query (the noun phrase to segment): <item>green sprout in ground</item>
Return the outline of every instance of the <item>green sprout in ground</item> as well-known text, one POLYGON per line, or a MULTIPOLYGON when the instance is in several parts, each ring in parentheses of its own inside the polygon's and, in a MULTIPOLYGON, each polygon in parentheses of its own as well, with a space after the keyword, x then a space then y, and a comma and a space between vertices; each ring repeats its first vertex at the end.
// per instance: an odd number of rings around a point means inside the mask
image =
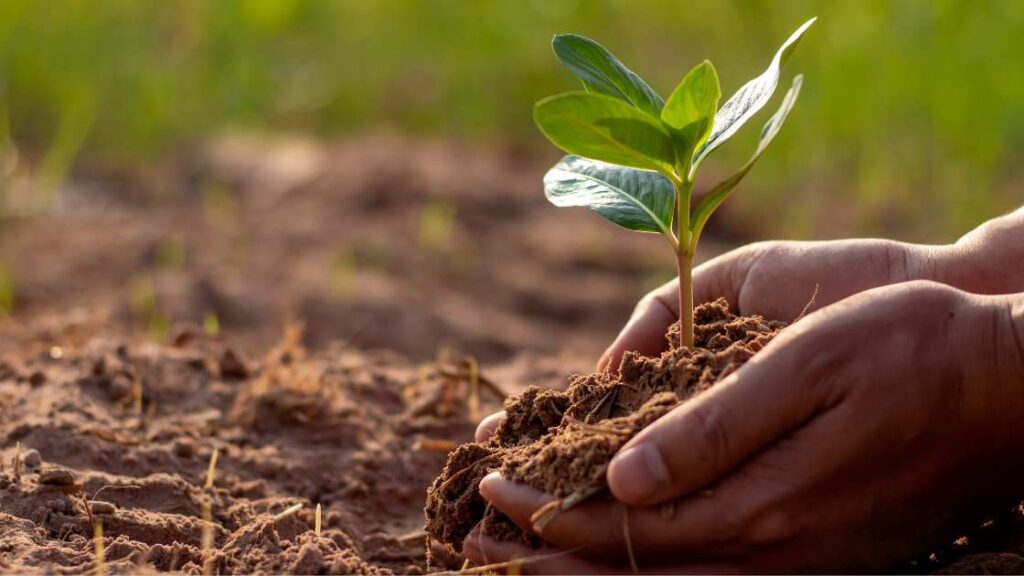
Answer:
POLYGON ((557 146, 568 153, 544 178, 546 197, 558 207, 585 206, 625 229, 662 234, 675 251, 679 277, 680 321, 680 346, 693 347, 692 267, 697 243, 709 218, 752 167, 781 128, 799 93, 802 77, 797 75, 776 113, 763 126, 755 153, 735 174, 716 185, 692 207, 691 196, 696 172, 704 158, 729 138, 769 101, 780 79, 781 70, 807 29, 814 23, 812 18, 796 30, 778 50, 767 70, 748 82, 719 108, 720 90, 716 69, 706 60, 687 73, 666 102, 646 83, 598 43, 578 35, 556 35, 552 44, 558 60, 582 80, 585 90, 555 95, 536 102, 533 118, 542 132, 557 146))

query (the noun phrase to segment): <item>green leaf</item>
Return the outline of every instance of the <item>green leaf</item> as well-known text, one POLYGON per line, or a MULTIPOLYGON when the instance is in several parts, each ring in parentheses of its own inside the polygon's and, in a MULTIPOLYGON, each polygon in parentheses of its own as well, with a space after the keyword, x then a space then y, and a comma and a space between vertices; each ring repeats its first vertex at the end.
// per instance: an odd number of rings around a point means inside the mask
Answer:
POLYGON ((670 175, 674 165, 675 155, 671 138, 660 121, 613 97, 588 92, 572 92, 545 98, 535 104, 534 119, 541 131, 556 145, 569 153, 624 166, 657 170, 670 175))
POLYGON ((677 131, 678 138, 687 153, 687 161, 692 153, 709 135, 721 93, 717 74, 712 64, 707 59, 689 72, 677 86, 662 109, 661 118, 664 122, 677 131))
POLYGON ((779 132, 789 113, 798 97, 802 83, 802 75, 797 75, 775 114, 768 120, 762 129, 757 148, 752 156, 741 169, 729 178, 716 185, 696 206, 692 215, 690 228, 695 242, 712 213, 720 206, 750 170, 779 132))
POLYGON ((799 27, 783 44, 777 52, 768 68, 759 76, 749 81, 727 100, 716 115, 711 135, 697 152, 692 165, 694 170, 709 153, 727 140, 758 111, 766 104, 771 97, 780 78, 781 70, 795 49, 804 33, 817 19, 812 18, 799 27))
POLYGON ((655 172, 630 169, 570 155, 565 157, 546 173, 544 180, 545 195, 552 204, 561 207, 587 207, 621 227, 637 231, 661 233, 674 242, 671 229, 674 210, 675 190, 672 184, 663 176, 655 172))
POLYGON ((572 34, 557 34, 553 39, 552 46, 558 60, 581 79, 588 90, 617 98, 630 103, 647 113, 657 118, 663 106, 663 100, 647 83, 623 64, 607 50, 596 42, 585 37, 572 34))

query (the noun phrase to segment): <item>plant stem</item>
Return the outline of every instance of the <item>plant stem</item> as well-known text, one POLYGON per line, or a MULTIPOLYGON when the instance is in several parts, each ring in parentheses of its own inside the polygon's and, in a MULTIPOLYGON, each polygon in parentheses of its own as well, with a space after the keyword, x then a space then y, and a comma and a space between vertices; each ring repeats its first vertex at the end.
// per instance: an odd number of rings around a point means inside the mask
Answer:
POLYGON ((680 347, 692 348, 694 341, 693 318, 693 302, 692 269, 695 247, 690 237, 690 197, 693 183, 688 178, 676 183, 676 219, 678 242, 676 249, 678 278, 679 285, 680 347))
POLYGON ((690 348, 694 346, 693 289, 692 272, 693 256, 686 247, 682 247, 677 254, 677 261, 679 288, 680 325, 680 346, 690 348))

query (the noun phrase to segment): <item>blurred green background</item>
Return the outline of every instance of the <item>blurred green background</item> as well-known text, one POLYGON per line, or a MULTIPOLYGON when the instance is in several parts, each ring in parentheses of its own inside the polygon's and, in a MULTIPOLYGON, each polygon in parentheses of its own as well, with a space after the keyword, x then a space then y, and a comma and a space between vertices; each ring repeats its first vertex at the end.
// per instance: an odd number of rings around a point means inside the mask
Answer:
MULTIPOLYGON (((89 161, 145 162, 229 129, 300 132, 327 138, 384 130, 512 144, 558 156, 533 128, 530 110, 535 99, 577 86, 551 55, 548 41, 554 32, 578 32, 599 40, 666 95, 690 67, 707 57, 717 65, 726 95, 763 69, 782 40, 808 16, 820 16, 785 72, 805 74, 804 90, 787 127, 732 202, 728 214, 757 236, 826 237, 844 234, 885 234, 915 240, 948 240, 981 220, 1020 203, 1021 151, 1024 140, 1024 2, 880 1, 836 2, 791 1, 571 0, 430 1, 418 0, 172 0, 5 0, 0 3, 0 141, 14 147, 40 171, 59 175, 89 161)), ((713 156, 704 172, 706 179, 724 175, 752 151, 757 129, 748 129, 713 156)))

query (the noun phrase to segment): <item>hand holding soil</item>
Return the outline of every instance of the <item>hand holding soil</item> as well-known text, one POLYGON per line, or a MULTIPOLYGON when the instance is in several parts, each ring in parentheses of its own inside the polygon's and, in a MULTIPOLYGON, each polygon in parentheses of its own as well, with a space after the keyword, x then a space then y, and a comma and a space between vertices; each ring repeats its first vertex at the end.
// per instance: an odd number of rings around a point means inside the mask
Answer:
MULTIPOLYGON (((763 243, 732 252, 701 266, 695 275, 697 299, 723 293, 738 303, 739 312, 793 320, 807 304, 796 297, 821 277, 813 306, 825 307, 786 330, 743 367, 691 401, 679 406, 628 441, 608 466, 607 481, 614 500, 590 501, 557 515, 538 534, 550 544, 528 568, 541 573, 624 570, 630 557, 670 571, 776 571, 883 568, 952 540, 963 527, 984 522, 985 514, 1006 509, 1020 499, 1020 468, 1012 464, 1024 438, 1016 424, 1024 413, 1020 387, 1024 381, 1024 295, 982 297, 951 288, 951 284, 979 293, 1017 292, 1024 287, 1021 271, 1010 264, 1020 258, 1024 209, 986 224, 950 246, 917 246, 874 240, 815 243, 763 243), (842 300, 850 292, 899 282, 842 300), (946 282, 906 281, 926 277, 946 282)), ((647 296, 601 363, 629 348, 659 353, 654 336, 673 323, 671 283, 647 296)), ((493 473, 480 482, 481 495, 525 530, 535 532, 534 513, 554 498, 493 473)), ((476 561, 493 562, 521 556, 537 557, 538 550, 471 533, 463 551, 476 561)), ((484 440, 500 419, 500 413, 482 422, 477 439, 484 440)))
MULTIPOLYGON (((1024 297, 980 297, 932 282, 912 282, 868 291, 811 315, 783 332, 742 368, 640 432, 612 459, 607 480, 615 500, 591 501, 561 513, 543 528, 542 539, 569 553, 527 564, 528 569, 545 572, 629 570, 625 525, 639 568, 706 572, 880 569, 950 540, 965 522, 982 521, 977 511, 1009 506, 1019 495, 1020 466, 1016 464, 1024 435, 1017 425, 1024 416, 1024 356, 1014 335, 1024 330, 1024 297)), ((531 515, 552 498, 492 474, 479 485, 482 496, 525 530, 531 530, 531 515)), ((537 555, 537 551, 472 535, 465 542, 465 554, 479 562, 537 555)))

